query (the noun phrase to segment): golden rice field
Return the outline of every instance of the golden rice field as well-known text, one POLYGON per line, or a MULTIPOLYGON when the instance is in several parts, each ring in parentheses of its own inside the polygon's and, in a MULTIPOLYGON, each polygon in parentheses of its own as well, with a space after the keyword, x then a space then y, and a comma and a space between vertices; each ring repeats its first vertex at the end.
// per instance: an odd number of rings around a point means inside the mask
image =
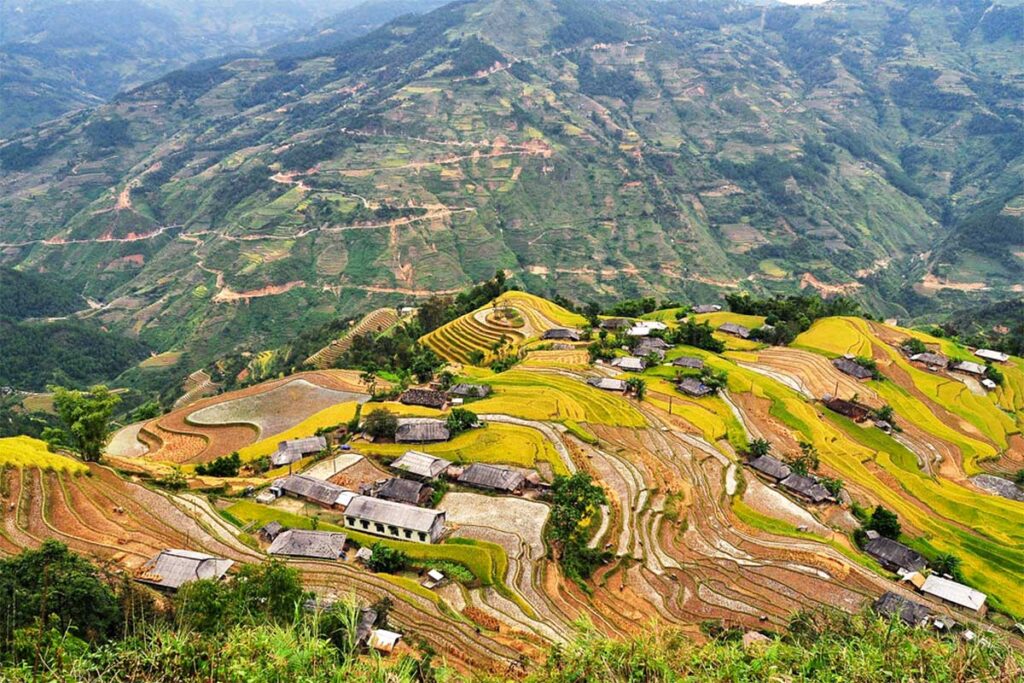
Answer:
POLYGON ((85 473, 88 469, 86 465, 69 457, 50 452, 45 442, 26 436, 0 438, 0 469, 5 467, 30 468, 75 474, 85 473))
POLYGON ((499 413, 527 419, 559 422, 564 420, 627 427, 641 427, 646 425, 645 418, 625 399, 619 395, 594 388, 580 380, 552 373, 523 370, 511 370, 483 380, 492 386, 495 392, 489 397, 472 403, 472 409, 478 413, 499 413))
POLYGON ((479 351, 489 360, 493 355, 493 347, 504 340, 514 347, 520 346, 528 340, 537 338, 546 330, 561 326, 578 327, 585 325, 586 319, 542 298, 522 292, 513 291, 502 294, 494 302, 456 319, 424 336, 421 341, 444 359, 467 363, 473 351, 479 351), (510 306, 519 312, 525 323, 522 327, 514 328, 488 321, 486 313, 495 306, 510 306))
POLYGON ((244 462, 251 461, 274 452, 281 441, 313 436, 317 429, 346 423, 354 417, 358 402, 352 401, 334 405, 315 413, 298 424, 284 431, 239 449, 239 455, 244 462))
MULTIPOLYGON (((496 463, 535 469, 538 462, 549 462, 554 474, 568 474, 568 470, 551 444, 539 431, 523 426, 501 423, 489 423, 486 427, 467 431, 446 442, 434 444, 420 444, 414 448, 458 463, 469 462, 496 463)), ((360 452, 391 457, 398 457, 409 449, 408 444, 370 443, 359 447, 360 452)))

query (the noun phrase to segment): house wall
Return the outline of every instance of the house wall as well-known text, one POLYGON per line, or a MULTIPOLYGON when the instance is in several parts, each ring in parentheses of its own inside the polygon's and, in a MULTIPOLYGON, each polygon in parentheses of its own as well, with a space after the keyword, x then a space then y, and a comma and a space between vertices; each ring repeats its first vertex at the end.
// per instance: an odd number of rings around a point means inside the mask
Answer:
POLYGON ((426 543, 434 543, 439 539, 444 527, 443 516, 437 518, 434 524, 429 532, 421 532, 385 524, 371 520, 345 515, 345 527, 358 531, 387 538, 409 542, 426 543))

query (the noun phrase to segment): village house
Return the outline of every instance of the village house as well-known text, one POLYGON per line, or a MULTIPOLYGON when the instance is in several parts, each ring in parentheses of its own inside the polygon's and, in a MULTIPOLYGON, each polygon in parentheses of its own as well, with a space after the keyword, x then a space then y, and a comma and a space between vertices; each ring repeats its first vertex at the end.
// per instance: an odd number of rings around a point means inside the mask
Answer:
POLYGON ((433 492, 432 488, 420 482, 399 478, 389 478, 379 485, 374 487, 372 495, 380 499, 421 506, 431 499, 433 492))
POLYGON ((689 356, 682 356, 672 361, 672 365, 677 367, 701 370, 705 366, 704 361, 700 358, 689 356))
POLYGON ((288 529, 277 536, 267 551, 269 555, 279 555, 330 560, 336 560, 344 556, 344 548, 347 538, 345 534, 337 532, 292 529, 288 529))
POLYGON ((922 593, 935 597, 947 603, 979 616, 983 616, 987 609, 985 603, 988 598, 985 594, 957 582, 932 574, 927 577, 920 589, 922 593))
POLYGON ((949 362, 947 358, 940 354, 929 352, 915 354, 910 356, 910 360, 924 365, 931 369, 945 369, 949 362))
POLYGON ((482 398, 488 396, 492 390, 490 385, 461 383, 451 387, 448 394, 464 398, 482 398))
POLYGON ((442 476, 452 464, 450 461, 418 451, 411 450, 406 452, 389 465, 393 468, 399 470, 412 476, 424 480, 432 480, 442 476))
POLYGON ((457 479, 458 483, 472 487, 516 494, 521 493, 526 481, 523 473, 510 468, 480 463, 473 463, 467 467, 457 479))
POLYGON ((601 320, 599 324, 600 329, 611 331, 617 331, 629 328, 632 325, 629 319, 618 317, 601 320))
POLYGON ((266 524, 259 530, 258 535, 260 539, 266 542, 271 542, 275 540, 279 534, 285 530, 285 529, 281 523, 277 521, 271 521, 266 524))
POLYGON ((958 361, 949 364, 949 369, 953 371, 979 376, 984 376, 987 368, 983 365, 970 361, 958 361))
POLYGON ((590 385, 603 390, 610 391, 624 392, 626 388, 626 383, 624 380, 601 377, 592 377, 587 379, 587 383, 590 385))
POLYGON ((396 443, 421 443, 446 441, 450 439, 450 431, 445 421, 431 418, 399 418, 395 438, 396 443))
POLYGON ((326 481, 303 475, 292 475, 276 480, 268 489, 277 497, 287 495, 328 508, 342 509, 353 493, 344 488, 326 481))
POLYGON ((270 457, 271 464, 275 467, 283 467, 294 463, 307 456, 316 454, 326 449, 327 443, 324 436, 314 436, 305 438, 279 442, 277 449, 270 457))
POLYGON ((750 330, 746 327, 735 323, 727 322, 718 327, 717 331, 744 339, 748 339, 750 336, 750 330))
POLYGON ((925 626, 931 613, 927 606, 907 599, 898 594, 891 592, 886 592, 873 603, 873 609, 880 615, 888 619, 897 617, 906 625, 912 627, 925 626))
POLYGON ((926 559, 917 552, 898 542, 880 535, 873 531, 868 531, 868 540, 864 546, 864 550, 878 561, 885 569, 901 574, 920 571, 926 567, 926 559))
POLYGON ((849 418, 857 422, 861 422, 867 419, 870 414, 870 410, 865 406, 859 403, 842 399, 826 396, 823 400, 824 405, 832 411, 849 418))
POLYGON ((653 354, 664 360, 666 351, 674 347, 659 337, 642 337, 633 350, 633 355, 640 357, 646 357, 653 354))
POLYGON ((659 321, 640 321, 635 324, 627 331, 627 335, 633 337, 644 337, 649 336, 652 331, 660 331, 667 330, 668 326, 664 323, 659 321))
POLYGON ((789 477, 792 473, 791 468, 785 463, 769 455, 765 455, 754 459, 749 462, 749 466, 764 475, 776 481, 780 481, 789 477))
POLYGON ((1008 361, 1010 357, 1008 354, 989 349, 977 349, 974 353, 974 355, 987 361, 1004 363, 1008 361))
POLYGON ((831 494, 817 481, 810 477, 792 473, 780 482, 780 486, 794 494, 812 503, 818 504, 826 501, 831 498, 831 494))
POLYGON ((443 511, 430 509, 364 496, 356 496, 348 506, 345 512, 345 524, 347 528, 380 536, 422 543, 436 543, 445 532, 445 515, 443 511))
POLYGON ((722 310, 722 306, 715 304, 704 304, 693 307, 692 312, 696 314, 705 314, 718 312, 722 310))
POLYGON ((858 380, 865 380, 873 378, 873 371, 861 365, 851 358, 845 357, 833 359, 832 364, 843 373, 853 377, 858 380))
POLYGON ((400 397, 399 400, 403 405, 414 405, 428 407, 442 410, 448 405, 448 396, 443 392, 430 389, 416 388, 406 390, 400 397))
POLYGON ((136 581, 169 591, 175 591, 188 582, 199 580, 221 580, 234 563, 232 560, 182 549, 171 549, 162 551, 137 569, 134 577, 136 581))
POLYGON ((699 398, 714 394, 714 389, 695 378, 688 377, 677 383, 676 387, 681 392, 693 397, 699 398))
POLYGON ((979 381, 982 387, 989 391, 995 391, 998 387, 996 382, 988 378, 984 378, 979 381))
POLYGON ((542 340, 558 340, 576 342, 580 341, 580 334, 577 330, 565 328, 552 328, 544 332, 542 336, 542 340))
POLYGON ((646 365, 643 358, 632 356, 626 356, 624 357, 618 357, 613 359, 610 364, 624 371, 631 372, 641 372, 645 369, 646 365))

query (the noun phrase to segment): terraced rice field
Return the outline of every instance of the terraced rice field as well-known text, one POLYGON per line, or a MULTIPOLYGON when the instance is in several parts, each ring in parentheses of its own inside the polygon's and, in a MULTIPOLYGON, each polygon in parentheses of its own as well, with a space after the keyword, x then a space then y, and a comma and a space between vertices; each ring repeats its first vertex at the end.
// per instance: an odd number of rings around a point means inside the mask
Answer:
POLYGON ((42 470, 75 474, 82 474, 88 469, 82 462, 63 455, 49 452, 46 442, 26 436, 0 438, 0 472, 6 468, 37 468, 42 470))
POLYGON ((465 315, 425 335, 421 341, 445 359, 468 364, 471 353, 478 351, 483 353, 486 359, 492 358, 494 346, 505 341, 517 348, 529 340, 539 338, 546 330, 558 327, 579 327, 587 324, 584 318, 546 300, 523 292, 506 292, 497 298, 494 302, 465 315), (492 322, 489 318, 494 308, 513 307, 519 312, 524 322, 522 327, 514 328, 492 322))
POLYGON ((332 341, 307 359, 306 364, 314 368, 323 369, 332 367, 343 354, 350 348, 353 341, 362 335, 380 333, 394 326, 399 320, 397 310, 389 308, 382 308, 373 311, 365 316, 351 328, 341 337, 332 341))
POLYGON ((239 449, 239 455, 244 463, 272 453, 276 450, 279 443, 283 441, 313 436, 318 429, 332 426, 345 424, 354 417, 358 402, 354 401, 336 404, 315 413, 288 429, 239 449))
MULTIPOLYGON (((485 427, 464 432, 450 441, 436 444, 419 444, 416 449, 459 463, 477 462, 506 464, 526 468, 536 468, 538 463, 547 463, 554 474, 568 474, 568 470, 551 443, 537 430, 517 425, 498 423, 490 423, 485 427)), ((407 444, 367 443, 358 447, 361 452, 396 458, 410 449, 407 444)))

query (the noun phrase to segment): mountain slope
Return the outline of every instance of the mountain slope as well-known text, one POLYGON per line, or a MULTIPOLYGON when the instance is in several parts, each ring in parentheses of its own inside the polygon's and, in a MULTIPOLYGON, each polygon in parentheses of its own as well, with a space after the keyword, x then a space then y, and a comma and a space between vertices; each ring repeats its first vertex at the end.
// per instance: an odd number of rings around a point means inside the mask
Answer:
POLYGON ((763 8, 721 3, 585 3, 572 0, 483 0, 457 2, 425 15, 400 19, 348 44, 276 48, 286 58, 252 57, 205 62, 124 94, 108 105, 45 124, 0 148, 4 260, 29 268, 65 271, 106 306, 95 314, 109 325, 133 331, 155 347, 196 344, 213 351, 257 334, 270 344, 295 327, 412 296, 451 291, 506 267, 530 289, 587 300, 645 293, 704 298, 729 289, 790 290, 803 286, 858 295, 880 313, 903 315, 1013 292, 1021 279, 1021 75, 1024 71, 1015 28, 1021 7, 973 3, 835 2, 813 8, 763 8))

